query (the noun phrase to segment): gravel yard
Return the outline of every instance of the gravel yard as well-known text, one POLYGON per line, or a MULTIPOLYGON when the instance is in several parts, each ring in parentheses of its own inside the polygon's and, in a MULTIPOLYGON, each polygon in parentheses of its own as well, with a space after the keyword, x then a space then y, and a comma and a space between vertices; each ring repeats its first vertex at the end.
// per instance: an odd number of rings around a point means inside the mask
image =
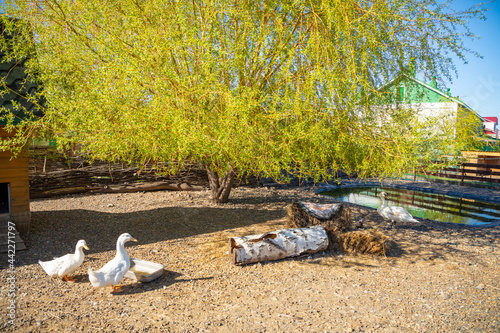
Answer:
POLYGON ((353 221, 365 216, 365 225, 370 228, 378 228, 391 237, 395 245, 386 257, 324 253, 239 267, 229 263, 227 254, 229 237, 261 233, 284 228, 287 205, 296 200, 332 202, 331 198, 314 194, 311 189, 301 188, 276 189, 239 187, 232 192, 229 204, 216 206, 208 201, 209 192, 179 192, 165 191, 113 194, 73 195, 31 201, 32 223, 31 235, 25 242, 28 250, 16 253, 16 273, 9 272, 7 254, 0 254, 0 329, 11 332, 308 332, 500 332, 500 227, 482 228, 449 225, 430 221, 390 229, 375 210, 353 206, 353 221), (99 269, 114 256, 116 237, 127 231, 140 242, 126 244, 128 255, 165 265, 165 273, 156 281, 142 284, 124 278, 122 293, 110 294, 110 288, 94 289, 88 281, 87 268, 99 269), (90 248, 83 264, 76 272, 76 283, 72 284, 48 277, 37 262, 72 252, 78 239, 85 239, 90 248), (10 284, 16 286, 14 326, 9 323, 10 284))

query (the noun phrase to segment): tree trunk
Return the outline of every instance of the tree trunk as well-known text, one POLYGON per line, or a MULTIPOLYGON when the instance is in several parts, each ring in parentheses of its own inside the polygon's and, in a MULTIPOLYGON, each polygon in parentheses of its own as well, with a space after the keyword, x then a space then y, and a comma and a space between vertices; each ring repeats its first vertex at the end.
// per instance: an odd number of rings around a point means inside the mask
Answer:
POLYGON ((208 165, 206 167, 212 199, 216 204, 227 203, 229 195, 235 180, 236 175, 232 169, 227 170, 223 177, 219 177, 218 173, 213 171, 208 165))
POLYGON ((263 261, 276 260, 299 255, 306 253, 314 253, 326 250, 329 243, 327 232, 323 226, 314 226, 309 228, 284 229, 259 235, 230 238, 229 243, 231 260, 233 264, 240 265, 263 261))

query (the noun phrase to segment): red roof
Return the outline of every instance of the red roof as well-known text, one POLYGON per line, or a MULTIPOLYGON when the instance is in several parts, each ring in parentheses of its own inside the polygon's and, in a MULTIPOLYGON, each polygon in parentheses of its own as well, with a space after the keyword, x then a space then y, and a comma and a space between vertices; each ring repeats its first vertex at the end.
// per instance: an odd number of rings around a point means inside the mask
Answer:
POLYGON ((498 124, 498 117, 482 117, 486 120, 490 122, 495 122, 493 123, 498 124))

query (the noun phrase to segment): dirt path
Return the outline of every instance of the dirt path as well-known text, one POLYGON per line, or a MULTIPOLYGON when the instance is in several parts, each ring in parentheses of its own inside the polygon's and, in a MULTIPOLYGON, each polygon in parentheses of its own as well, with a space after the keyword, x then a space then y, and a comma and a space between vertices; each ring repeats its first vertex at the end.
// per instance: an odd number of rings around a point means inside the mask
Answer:
POLYGON ((331 198, 315 195, 313 191, 299 188, 278 190, 240 187, 234 190, 230 204, 215 207, 207 201, 208 192, 172 192, 164 191, 140 193, 74 195, 50 199, 39 199, 32 202, 32 232, 26 243, 28 250, 17 253, 15 274, 9 271, 7 254, 0 255, 0 329, 10 332, 309 332, 500 332, 500 227, 482 229, 462 226, 449 226, 429 221, 416 225, 402 225, 395 229, 386 229, 387 225, 372 209, 353 208, 355 220, 365 216, 368 228, 377 227, 390 236, 397 245, 387 257, 322 254, 240 267, 230 265, 226 254, 228 238, 280 229, 284 226, 287 205, 295 200, 331 202, 331 198), (88 267, 99 268, 114 256, 116 237, 127 231, 140 241, 136 244, 128 243, 126 248, 130 256, 165 264, 166 272, 159 280, 145 284, 124 280, 124 292, 112 296, 107 289, 94 289, 88 281, 88 267), (37 263, 39 259, 45 260, 71 252, 79 239, 85 239, 90 248, 83 264, 76 273, 77 282, 71 285, 48 277, 37 263), (11 299, 15 299, 15 326, 8 324, 11 299), (15 297, 8 297, 11 283, 16 287, 15 297))

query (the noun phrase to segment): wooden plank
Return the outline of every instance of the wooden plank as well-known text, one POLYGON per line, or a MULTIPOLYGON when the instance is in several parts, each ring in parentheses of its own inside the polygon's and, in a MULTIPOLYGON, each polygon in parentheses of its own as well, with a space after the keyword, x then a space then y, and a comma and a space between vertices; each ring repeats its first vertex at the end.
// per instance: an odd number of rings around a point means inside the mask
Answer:
POLYGON ((0 153, 0 159, 10 159, 12 157, 12 153, 9 151, 3 151, 1 152, 0 153))
POLYGON ((29 176, 27 172, 25 173, 17 173, 13 175, 14 174, 3 173, 1 169, 0 172, 0 182, 12 182, 12 180, 16 180, 17 181, 27 179, 25 180, 29 180, 29 176))
POLYGON ((18 188, 14 190, 13 191, 11 187, 11 191, 10 194, 11 198, 17 198, 28 197, 29 195, 29 189, 26 185, 26 187, 20 188, 18 188))
POLYGON ((465 169, 465 173, 469 173, 478 175, 491 176, 500 176, 500 171, 483 170, 477 170, 469 169, 465 169))
POLYGON ((476 158, 479 156, 481 159, 483 156, 487 156, 491 158, 499 158, 500 156, 500 152, 492 152, 474 151, 464 151, 462 152, 464 156, 466 155, 475 157, 476 158))
POLYGON ((15 187, 11 186, 11 190, 10 193, 11 197, 20 197, 29 196, 29 187, 27 186, 19 187, 15 187))
POLYGON ((477 167, 486 168, 499 169, 500 167, 498 164, 494 164, 478 163, 462 163, 463 166, 470 167, 477 167))
MULTIPOLYGON (((15 159, 11 160, 7 159, 0 159, 0 169, 2 170, 15 169, 23 169, 21 170, 28 169, 29 171, 29 164, 27 159, 15 159)), ((14 170, 9 170, 12 171, 14 170)))
POLYGON ((0 138, 5 138, 12 137, 16 134, 14 132, 10 133, 5 130, 3 125, 0 125, 0 138))
POLYGON ((18 205, 12 205, 11 208, 11 218, 18 216, 21 214, 29 213, 29 207, 30 207, 28 202, 24 201, 23 203, 19 203, 18 205))
POLYGON ((28 186, 29 182, 29 178, 27 177, 20 177, 14 178, 4 177, 0 177, 0 183, 10 183, 12 187, 13 186, 28 186))
MULTIPOLYGON (((11 159, 24 158, 28 158, 28 154, 24 151, 19 152, 16 156, 15 158, 11 158, 13 157, 13 153, 9 150, 5 151, 0 152, 0 158, 11 159)), ((1 137, 0 139, 1 141, 1 137)))
POLYGON ((20 177, 16 178, 11 181, 10 180, 11 186, 12 187, 28 187, 29 185, 29 177, 25 176, 26 177, 20 177))
POLYGON ((11 197, 11 209, 14 210, 15 208, 24 206, 29 205, 30 199, 31 198, 27 195, 25 196, 23 196, 11 197))
POLYGON ((6 165, 4 164, 0 166, 0 173, 4 175, 11 175, 15 177, 17 175, 28 175, 29 173, 29 169, 27 165, 28 164, 12 165, 6 165))
POLYGON ((29 211, 29 198, 23 198, 21 199, 11 203, 11 214, 15 214, 22 213, 28 211, 29 211))
POLYGON ((11 193, 19 193, 24 190, 28 190, 29 188, 29 182, 27 178, 25 180, 21 181, 11 182, 10 185, 11 193))
MULTIPOLYGON (((464 180, 469 180, 493 183, 500 183, 500 179, 490 178, 485 178, 469 176, 464 176, 464 180)), ((463 177, 460 175, 456 175, 441 173, 431 173, 427 175, 430 175, 445 178, 456 179, 460 179, 463 177)))
POLYGON ((18 176, 28 176, 29 174, 29 169, 23 165, 22 166, 15 167, 17 166, 9 167, 0 167, 0 174, 4 176, 10 176, 14 178, 18 176))
POLYGON ((14 185, 15 186, 19 186, 16 184, 24 184, 28 179, 28 177, 17 178, 1 177, 0 178, 0 183, 9 183, 14 185))
MULTIPOLYGON (((464 172, 468 174, 480 174, 488 176, 492 175, 493 176, 500 176, 500 170, 500 169, 496 169, 499 170, 499 171, 483 170, 471 169, 468 168, 464 169, 464 172)), ((462 173, 462 169, 450 168, 444 168, 440 171, 460 173, 462 173)))

